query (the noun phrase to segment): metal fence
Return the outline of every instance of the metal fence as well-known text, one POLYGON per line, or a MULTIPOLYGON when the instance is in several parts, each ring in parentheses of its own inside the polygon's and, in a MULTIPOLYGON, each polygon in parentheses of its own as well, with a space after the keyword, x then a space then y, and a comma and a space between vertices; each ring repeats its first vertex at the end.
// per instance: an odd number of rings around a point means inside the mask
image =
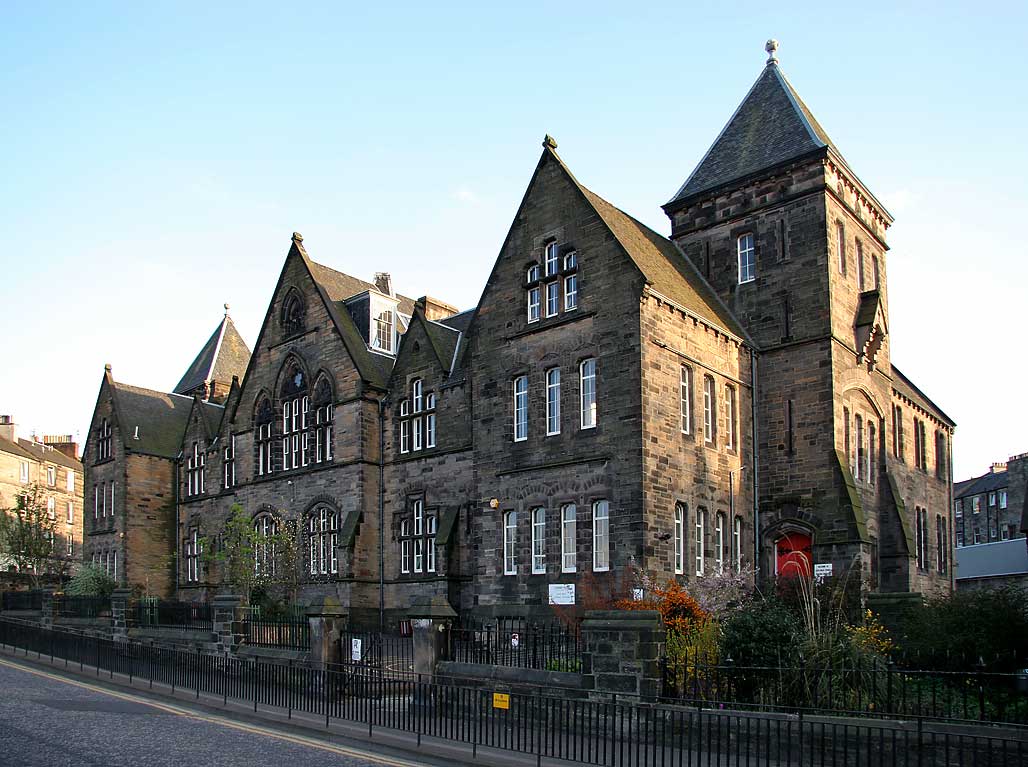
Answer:
POLYGON ((305 617, 288 617, 281 619, 267 619, 256 615, 252 615, 243 622, 243 634, 245 643, 249 645, 305 650, 310 648, 310 627, 309 620, 305 617))
POLYGON ((171 627, 201 631, 213 631, 213 611, 210 604, 185 602, 167 601, 152 599, 142 599, 135 605, 134 614, 136 625, 143 628, 152 627, 171 627))
POLYGON ((340 637, 340 656, 345 666, 402 674, 413 671, 413 638, 409 635, 392 635, 373 632, 365 632, 343 631, 340 637))
POLYGON ((582 636, 577 625, 571 626, 561 623, 531 623, 518 619, 499 619, 495 622, 454 628, 449 633, 449 657, 453 661, 556 671, 577 672, 581 670, 582 636))
POLYGON ((830 666, 764 667, 739 665, 731 662, 711 663, 698 654, 687 654, 675 663, 664 665, 664 697, 693 705, 722 706, 754 710, 832 712, 895 717, 922 717, 940 720, 973 720, 1028 725, 1028 674, 987 673, 982 666, 971 672, 947 672, 900 669, 895 663, 872 662, 830 666))
POLYGON ((110 614, 110 599, 104 597, 56 595, 53 603, 55 616, 96 619, 101 616, 110 614))
POLYGON ((593 701, 553 694, 506 693, 420 681, 415 675, 391 677, 343 667, 320 670, 296 664, 247 659, 113 641, 42 628, 35 624, 0 619, 0 645, 77 667, 80 671, 192 695, 207 702, 240 703, 290 718, 301 712, 308 723, 321 720, 327 728, 343 722, 361 726, 372 737, 377 729, 413 739, 431 738, 464 744, 474 757, 485 748, 604 767, 742 767, 858 765, 873 767, 1021 765, 1028 763, 1028 734, 1024 730, 955 727, 922 719, 904 722, 836 720, 806 715, 771 714, 643 704, 625 700, 593 701))
POLYGON ((8 610, 41 611, 43 592, 38 590, 32 590, 30 591, 11 591, 3 592, 2 597, 2 610, 8 610))

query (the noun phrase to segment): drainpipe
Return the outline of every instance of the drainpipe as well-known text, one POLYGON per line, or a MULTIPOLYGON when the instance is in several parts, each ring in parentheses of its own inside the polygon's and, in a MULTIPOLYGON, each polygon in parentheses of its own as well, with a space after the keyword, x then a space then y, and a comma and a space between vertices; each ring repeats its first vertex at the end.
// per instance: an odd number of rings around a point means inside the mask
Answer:
POLYGON ((385 610, 384 587, 385 576, 384 559, 384 498, 385 494, 384 483, 384 465, 385 395, 378 400, 379 429, 379 452, 378 463, 379 467, 378 508, 378 520, 379 536, 378 545, 379 567, 379 627, 380 633, 385 633, 385 610))
POLYGON ((175 595, 176 600, 179 596, 180 580, 179 546, 180 522, 179 512, 180 508, 179 499, 180 463, 183 453, 181 450, 176 456, 174 460, 174 469, 173 474, 174 478, 173 499, 175 510, 175 526, 173 532, 173 552, 175 595))
POLYGON ((758 382, 756 352, 751 349, 751 408, 752 470, 751 474, 752 483, 753 518, 754 540, 754 567, 759 573, 760 563, 760 520, 758 490, 759 463, 758 458, 758 425, 757 416, 758 382))

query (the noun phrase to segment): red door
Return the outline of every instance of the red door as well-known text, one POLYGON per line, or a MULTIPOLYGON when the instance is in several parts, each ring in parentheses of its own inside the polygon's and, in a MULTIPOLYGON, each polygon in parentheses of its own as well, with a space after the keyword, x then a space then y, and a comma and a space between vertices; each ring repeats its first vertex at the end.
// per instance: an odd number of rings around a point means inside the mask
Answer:
POLYGON ((812 540, 810 536, 802 533, 790 532, 778 539, 776 543, 776 574, 780 577, 810 577, 812 573, 812 540))

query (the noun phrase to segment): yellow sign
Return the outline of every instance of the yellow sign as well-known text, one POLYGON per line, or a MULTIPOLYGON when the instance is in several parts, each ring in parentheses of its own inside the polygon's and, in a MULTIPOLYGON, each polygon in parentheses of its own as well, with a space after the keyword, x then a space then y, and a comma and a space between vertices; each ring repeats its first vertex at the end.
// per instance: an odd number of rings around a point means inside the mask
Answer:
POLYGON ((493 693, 493 707, 497 709, 502 709, 509 710, 510 704, 510 698, 509 694, 499 693, 493 693))

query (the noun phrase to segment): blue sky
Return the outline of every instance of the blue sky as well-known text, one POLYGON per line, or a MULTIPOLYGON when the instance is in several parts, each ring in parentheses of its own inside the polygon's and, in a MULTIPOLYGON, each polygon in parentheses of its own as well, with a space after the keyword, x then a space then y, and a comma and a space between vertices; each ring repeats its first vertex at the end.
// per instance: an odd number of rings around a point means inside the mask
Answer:
POLYGON ((896 217, 888 260, 893 360, 957 421, 956 475, 982 473, 990 462, 1028 449, 1028 417, 1019 402, 1028 365, 1020 351, 1028 260, 1021 224, 1028 208, 1024 52, 1028 13, 1022 4, 851 3, 835 12, 823 4, 735 3, 716 8, 678 3, 522 3, 514 4, 263 4, 8 4, 0 31, 0 95, 6 108, 0 127, 0 232, 4 236, 5 372, 0 379, 0 411, 13 413, 22 432, 85 432, 105 362, 112 363, 116 379, 164 390, 171 388, 220 319, 225 301, 249 343, 256 336, 293 231, 301 231, 313 259, 362 277, 390 270, 401 293, 434 295, 466 308, 476 302, 548 132, 557 138, 561 155, 584 184, 665 234, 670 229, 660 208, 688 175, 763 67, 765 39, 778 38, 782 68, 854 168, 896 217))

